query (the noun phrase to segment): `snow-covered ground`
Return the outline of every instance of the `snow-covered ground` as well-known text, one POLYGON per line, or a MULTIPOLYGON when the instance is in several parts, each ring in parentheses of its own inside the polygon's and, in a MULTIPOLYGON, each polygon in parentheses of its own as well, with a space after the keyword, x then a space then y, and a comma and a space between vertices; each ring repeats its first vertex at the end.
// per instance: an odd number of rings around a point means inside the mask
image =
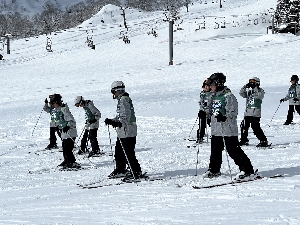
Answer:
MULTIPOLYGON (((196 1, 187 14, 182 8, 181 20, 175 22, 175 28, 179 26, 184 29, 174 32, 174 66, 169 66, 168 23, 163 22, 163 12, 145 13, 133 10, 127 12, 130 44, 125 44, 118 36, 126 30, 119 26, 123 21, 118 8, 109 5, 80 27, 52 34, 52 52, 46 52, 46 36, 12 41, 10 56, 3 52, 5 60, 0 62, 1 91, 0 104, 1 113, 0 128, 0 224, 173 224, 300 224, 300 160, 300 116, 295 114, 294 125, 283 126, 287 114, 288 102, 278 103, 287 93, 291 75, 299 73, 299 36, 288 34, 267 34, 270 17, 263 14, 276 6, 276 0, 227 0, 219 9, 219 4, 201 4, 196 1), (216 184, 231 181, 225 151, 223 155, 222 177, 210 180, 203 179, 201 175, 207 170, 210 153, 210 143, 204 143, 199 148, 197 171, 196 166, 198 148, 187 148, 186 137, 195 136, 195 129, 191 131, 197 117, 199 94, 203 80, 215 72, 224 72, 227 77, 227 85, 236 96, 239 102, 238 122, 242 121, 245 102, 238 94, 241 87, 253 76, 258 76, 266 93, 263 105, 261 123, 268 140, 273 143, 273 149, 259 149, 254 146, 259 142, 250 131, 250 146, 242 147, 262 176, 285 174, 283 178, 269 179, 208 189, 195 190, 191 186, 216 184), (73 104, 75 97, 79 95, 92 100, 102 113, 101 124, 98 133, 100 146, 107 154, 101 157, 88 159, 83 156, 76 155, 77 161, 89 169, 69 172, 59 171, 56 167, 62 160, 62 153, 57 150, 43 151, 48 144, 49 128, 49 115, 42 111, 45 97, 54 93, 60 93, 76 119, 79 135, 84 127, 84 111, 73 104), (138 123, 136 154, 143 170, 151 177, 159 177, 165 179, 134 184, 125 184, 93 189, 82 189, 76 184, 107 183, 119 182, 114 180, 107 180, 107 176, 114 168, 109 138, 108 127, 104 125, 104 119, 114 117, 116 104, 110 93, 110 85, 115 80, 123 80, 134 104, 138 123), (96 50, 89 49, 86 42, 87 34, 92 35, 96 50), (203 15, 206 16, 206 30, 195 31, 203 21, 203 15), (226 28, 213 29, 217 23, 224 21, 224 16, 226 21, 226 28), (154 27, 158 34, 157 38, 146 33, 154 27), (253 25, 256 18, 259 25, 253 25), (270 122, 278 106, 274 119, 270 122)), ((239 171, 236 165, 229 159, 233 176, 239 171)), ((112 143, 117 139, 114 131, 110 128, 112 143)))

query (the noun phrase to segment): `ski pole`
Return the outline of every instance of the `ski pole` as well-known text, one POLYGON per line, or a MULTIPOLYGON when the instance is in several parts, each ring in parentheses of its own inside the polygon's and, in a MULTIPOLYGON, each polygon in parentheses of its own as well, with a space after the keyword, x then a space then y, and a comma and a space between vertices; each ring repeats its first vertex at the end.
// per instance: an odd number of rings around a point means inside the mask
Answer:
POLYGON ((43 108, 38 118, 34 128, 32 132, 31 136, 33 136, 33 134, 36 128, 38 123, 43 111, 43 108))
POLYGON ((85 127, 84 127, 79 137, 77 143, 76 141, 76 146, 79 141, 82 135, 85 130, 85 127))
POLYGON ((209 140, 208 134, 208 130, 207 117, 206 120, 206 130, 207 142, 208 144, 208 138, 209 140))
MULTIPOLYGON (((109 125, 108 128, 109 138, 110 144, 111 154, 113 158, 113 152, 112 147, 111 136, 109 128, 109 125)), ((114 159, 113 160, 114 162, 114 159)))
POLYGON ((276 110, 274 114, 269 123, 269 124, 266 124, 270 127, 270 123, 271 123, 273 119, 279 108, 281 104, 281 103, 280 101, 279 105, 276 110))
POLYGON ((189 139, 192 132, 198 120, 199 116, 198 116, 192 128, 188 137, 188 139, 189 139))
POLYGON ((197 171, 198 163, 199 149, 199 143, 198 145, 197 155, 196 168, 196 175, 194 176, 197 176, 197 171))
POLYGON ((222 136, 224 144, 226 155, 228 165, 231 178, 231 182, 233 183, 233 181, 231 169, 229 160, 228 153, 225 140, 224 135, 224 131, 222 122, 221 121, 222 132, 222 136))
POLYGON ((131 172, 135 181, 137 180, 134 173, 130 163, 128 159, 127 155, 122 142, 121 139, 122 138, 116 137, 119 139, 120 143, 121 146, 124 154, 126 158, 128 164, 131 172))

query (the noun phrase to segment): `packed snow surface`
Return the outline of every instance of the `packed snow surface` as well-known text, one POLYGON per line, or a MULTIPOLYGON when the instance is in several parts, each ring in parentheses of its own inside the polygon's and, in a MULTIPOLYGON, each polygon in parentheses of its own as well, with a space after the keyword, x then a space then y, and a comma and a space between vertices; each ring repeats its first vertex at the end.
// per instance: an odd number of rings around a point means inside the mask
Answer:
MULTIPOLYGON (((0 130, 0 224, 105 224, 109 225, 148 224, 174 225, 185 224, 300 224, 300 151, 300 116, 295 112, 293 125, 284 126, 288 108, 288 102, 279 104, 279 100, 287 95, 291 75, 299 73, 299 35, 267 33, 267 27, 271 25, 270 13, 276 6, 277 0, 227 0, 221 9, 218 3, 196 1, 189 8, 189 13, 182 7, 179 20, 174 23, 174 65, 169 65, 169 25, 162 11, 149 13, 131 9, 126 10, 128 31, 124 27, 121 11, 117 6, 107 5, 95 16, 78 27, 41 36, 11 41, 11 54, 7 54, 5 49, 0 53, 5 57, 0 63, 1 88, 0 107, 1 111, 0 130), (198 103, 202 82, 214 72, 223 72, 227 77, 226 84, 237 98, 239 103, 238 124, 242 120, 246 101, 239 96, 239 90, 253 76, 261 78, 261 86, 266 92, 262 107, 261 126, 273 148, 261 149, 255 147, 258 142, 251 129, 249 135, 250 145, 243 148, 260 175, 266 177, 282 174, 283 177, 206 189, 192 189, 194 185, 200 186, 231 182, 231 177, 225 151, 223 155, 222 176, 212 180, 203 179, 201 175, 208 169, 210 153, 210 140, 195 148, 186 148, 191 143, 184 139, 196 136, 196 120, 199 107, 198 103), (100 147, 106 154, 97 158, 75 155, 78 163, 87 169, 76 171, 59 171, 57 165, 64 159, 60 149, 43 150, 49 143, 49 114, 42 111, 45 98, 54 93, 60 93, 77 121, 78 136, 82 132, 85 121, 83 109, 74 107, 74 98, 79 95, 94 102, 102 114, 98 136, 100 147), (114 80, 122 80, 133 101, 137 118, 138 130, 136 154, 143 171, 153 178, 163 178, 159 180, 110 186, 93 189, 82 189, 80 185, 114 184, 120 181, 107 179, 107 175, 113 171, 115 164, 111 155, 116 139, 115 130, 104 125, 104 119, 115 116, 116 101, 111 98, 110 85, 114 80), (96 48, 92 50, 86 45, 87 38, 91 38, 96 48), (52 39, 51 52, 46 51, 47 38, 52 39), (131 44, 124 44, 122 36, 128 36, 131 44), (158 37, 148 34, 153 29, 157 32, 158 37), (201 29, 205 20, 206 29, 201 29)), ((240 170, 229 157, 231 172, 234 177, 240 170)), ((61 149, 61 140, 57 142, 61 149)))

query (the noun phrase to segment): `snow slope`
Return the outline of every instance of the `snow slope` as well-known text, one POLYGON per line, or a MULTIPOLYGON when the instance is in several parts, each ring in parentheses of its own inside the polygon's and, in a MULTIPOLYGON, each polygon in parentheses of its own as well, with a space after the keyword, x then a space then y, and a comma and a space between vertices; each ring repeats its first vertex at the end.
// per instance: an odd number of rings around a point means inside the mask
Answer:
MULTIPOLYGON (((223 3, 222 9, 216 4, 195 2, 188 13, 182 8, 181 19, 174 24, 184 29, 174 32, 174 65, 169 67, 168 42, 168 23, 163 22, 163 12, 143 13, 133 10, 128 13, 128 32, 122 27, 123 21, 117 8, 110 5, 79 27, 51 35, 53 52, 46 52, 46 36, 11 41, 11 55, 1 52, 6 60, 0 61, 1 91, 0 106, 2 118, 0 122, 0 224, 185 224, 299 224, 300 165, 299 158, 300 117, 295 113, 294 125, 283 126, 287 114, 288 102, 279 105, 279 100, 287 94, 290 76, 299 72, 299 36, 288 34, 266 34, 270 18, 263 13, 276 6, 276 0, 230 0, 223 3), (195 190, 191 186, 217 184, 231 180, 225 152, 223 154, 222 177, 210 180, 203 179, 201 175, 207 170, 210 153, 210 141, 197 148, 188 148, 184 138, 196 136, 194 126, 197 115, 199 94, 203 80, 215 72, 224 72, 227 77, 227 84, 239 101, 238 123, 242 120, 245 102, 238 94, 241 87, 253 76, 258 76, 266 93, 263 105, 261 122, 263 130, 274 147, 270 149, 258 149, 254 146, 259 142, 250 130, 250 146, 242 147, 262 176, 272 176, 283 173, 285 177, 207 189, 195 190), (89 169, 73 172, 60 172, 56 167, 62 160, 62 153, 57 150, 43 151, 48 144, 49 126, 49 115, 42 111, 45 97, 53 93, 60 93, 76 119, 79 135, 84 127, 84 111, 72 105, 76 96, 81 95, 86 99, 92 99, 102 114, 98 137, 101 148, 107 155, 89 160, 83 156, 76 155, 77 161, 89 169), (114 117, 116 104, 110 93, 110 85, 115 80, 123 80, 134 104, 138 123, 136 154, 143 170, 153 177, 164 178, 156 181, 111 186, 94 189, 82 189, 77 184, 118 183, 114 180, 108 180, 107 176, 114 168, 108 129, 104 124, 104 119, 114 117), (87 47, 87 35, 92 36, 96 49, 92 50, 87 47), (120 38, 120 33, 127 33, 131 43, 126 45, 120 38), (221 23, 226 19, 226 28, 214 29, 217 23, 221 23), (195 31, 203 21, 205 15, 206 29, 195 31), (156 29, 158 37, 146 34, 152 28, 156 29), (258 19, 258 25, 254 25, 254 19, 258 19), (278 107, 277 114, 270 121, 278 107)), ((233 161, 229 159, 232 175, 239 171, 233 161)), ((114 145, 116 138, 114 130, 110 128, 110 136, 114 145)))

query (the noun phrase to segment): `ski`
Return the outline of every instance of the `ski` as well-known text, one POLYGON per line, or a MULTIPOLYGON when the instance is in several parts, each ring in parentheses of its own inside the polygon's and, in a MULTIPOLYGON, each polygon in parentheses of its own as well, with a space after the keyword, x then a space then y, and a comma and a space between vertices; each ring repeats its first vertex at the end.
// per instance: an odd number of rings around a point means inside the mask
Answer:
POLYGON ((234 186, 235 184, 239 184, 248 182, 252 182, 255 181, 268 179, 273 178, 284 177, 284 175, 280 174, 272 176, 268 177, 258 176, 254 179, 252 180, 234 181, 236 180, 228 182, 227 182, 216 184, 209 185, 203 186, 191 186, 195 189, 209 189, 211 188, 223 186, 230 185, 234 186))
POLYGON ((28 173, 31 174, 40 174, 53 172, 58 171, 64 172, 64 171, 68 172, 66 171, 75 171, 84 170, 92 168, 93 167, 87 166, 83 166, 71 168, 65 168, 58 166, 54 168, 44 168, 33 170, 28 170, 28 173))
POLYGON ((108 179, 109 183, 105 183, 106 180, 99 181, 88 184, 77 184, 77 186, 83 189, 94 189, 104 187, 115 186, 119 186, 119 185, 135 183, 146 182, 162 180, 164 180, 164 178, 149 178, 149 177, 147 178, 138 179, 134 180, 135 179, 125 181, 124 178, 120 178, 108 179), (110 182, 113 180, 115 180, 115 182, 110 182))
POLYGON ((187 148, 195 148, 199 145, 206 143, 208 142, 201 141, 200 143, 198 142, 192 143, 194 144, 187 145, 187 148))

